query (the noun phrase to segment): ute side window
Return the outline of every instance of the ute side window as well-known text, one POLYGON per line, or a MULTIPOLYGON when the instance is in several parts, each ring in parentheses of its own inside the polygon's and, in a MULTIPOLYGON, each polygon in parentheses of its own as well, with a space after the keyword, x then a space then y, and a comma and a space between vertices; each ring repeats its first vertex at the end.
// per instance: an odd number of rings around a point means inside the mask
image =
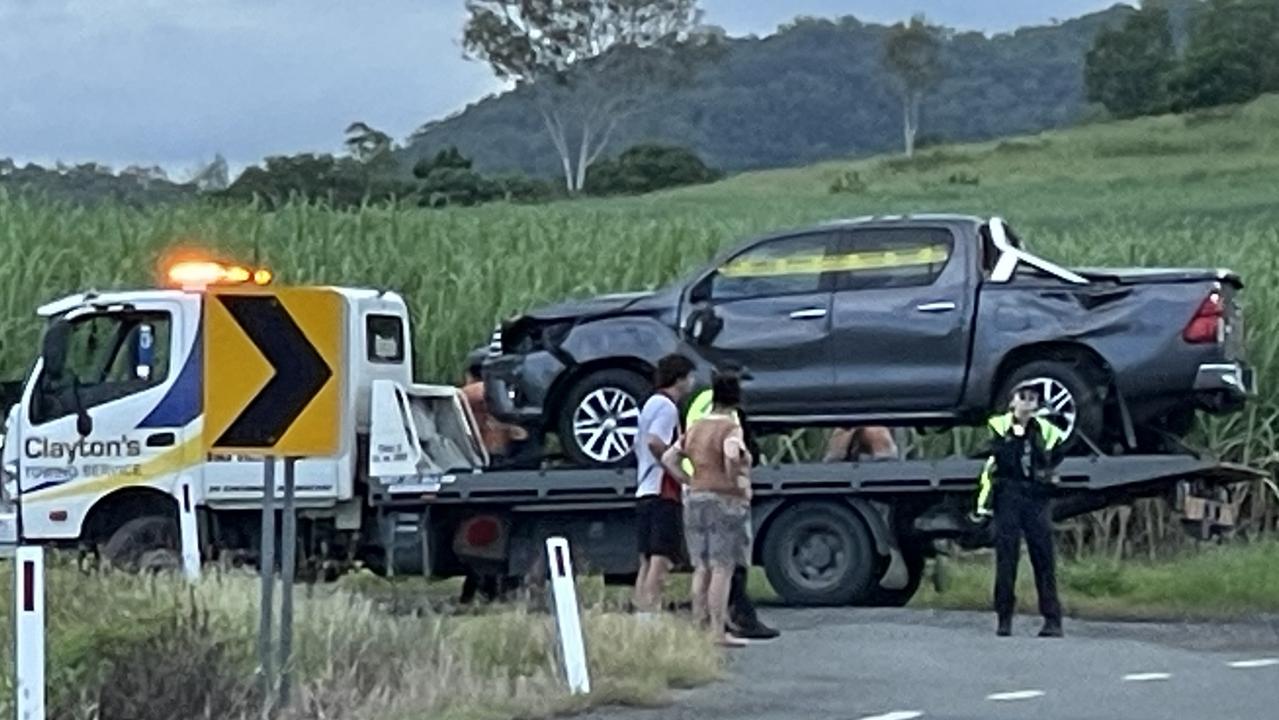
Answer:
POLYGON ((372 363, 394 364, 403 362, 405 358, 404 328, 402 319, 398 316, 370 314, 366 318, 367 359, 372 363))
POLYGON ((946 229, 917 227, 856 230, 849 232, 841 244, 839 252, 832 256, 829 263, 839 274, 838 287, 842 290, 856 290, 929 286, 936 282, 947 265, 953 252, 954 242, 952 233, 946 229))
POLYGON ((824 278, 828 276, 828 262, 834 236, 828 233, 818 233, 784 238, 761 243, 739 254, 720 267, 712 277, 710 292, 711 300, 718 302, 730 300, 814 293, 822 291, 825 287, 824 278))
POLYGON ((73 414, 80 408, 89 409, 161 385, 168 379, 170 371, 170 341, 172 322, 168 312, 107 313, 88 315, 70 321, 63 352, 63 368, 46 368, 37 382, 31 411, 33 423, 40 424, 73 414))

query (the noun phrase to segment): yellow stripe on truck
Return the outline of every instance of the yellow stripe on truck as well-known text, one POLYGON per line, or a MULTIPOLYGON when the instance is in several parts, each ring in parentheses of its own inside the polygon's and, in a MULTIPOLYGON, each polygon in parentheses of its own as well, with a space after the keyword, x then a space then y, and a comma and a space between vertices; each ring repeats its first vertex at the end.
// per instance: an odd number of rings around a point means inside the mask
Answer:
POLYGON ((720 271, 726 277, 760 277, 815 274, 826 272, 842 272, 902 268, 945 263, 949 259, 950 251, 947 245, 935 245, 902 251, 872 251, 848 253, 836 255, 804 255, 781 258, 755 259, 741 259, 730 262, 720 271))
POLYGON ((193 438, 140 464, 137 473, 124 475, 103 475, 74 480, 60 485, 24 494, 24 498, 32 502, 40 502, 88 494, 107 494, 115 490, 129 486, 144 485, 158 477, 179 472, 198 464, 202 457, 202 436, 197 432, 193 438))

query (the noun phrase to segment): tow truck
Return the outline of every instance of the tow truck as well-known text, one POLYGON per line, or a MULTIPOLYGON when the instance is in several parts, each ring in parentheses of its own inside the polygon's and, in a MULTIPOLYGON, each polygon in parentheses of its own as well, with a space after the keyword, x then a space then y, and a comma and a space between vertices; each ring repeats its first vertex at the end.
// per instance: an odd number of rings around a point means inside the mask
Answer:
MULTIPOLYGON (((273 477, 283 478, 283 460, 207 451, 208 402, 224 388, 204 386, 215 376, 238 382, 235 369, 205 367, 208 307, 215 293, 232 286, 277 293, 268 270, 203 261, 174 264, 166 288, 74 294, 38 308, 46 325, 40 354, 7 416, 4 434, 0 540, 82 549, 118 567, 166 569, 179 565, 178 488, 193 489, 201 556, 205 561, 254 563, 260 543, 264 461, 280 465, 273 477)), ((333 328, 341 348, 327 381, 339 395, 336 452, 296 461, 297 548, 302 574, 336 572, 358 560, 382 572, 447 577, 470 573, 515 578, 537 576, 545 537, 568 537, 580 566, 613 580, 632 576, 637 568, 633 521, 634 471, 544 465, 534 470, 491 470, 474 418, 457 387, 414 382, 409 309, 401 295, 378 289, 316 287, 338 300, 333 328)), ((826 464, 770 462, 754 471, 755 559, 785 603, 807 605, 903 605, 916 592, 937 538, 978 546, 987 540, 965 520, 980 469, 979 459, 951 458, 826 464)), ((1145 496, 1172 495, 1185 483, 1222 484, 1258 479, 1254 469, 1189 454, 1070 457, 1060 468, 1058 520, 1145 496)))

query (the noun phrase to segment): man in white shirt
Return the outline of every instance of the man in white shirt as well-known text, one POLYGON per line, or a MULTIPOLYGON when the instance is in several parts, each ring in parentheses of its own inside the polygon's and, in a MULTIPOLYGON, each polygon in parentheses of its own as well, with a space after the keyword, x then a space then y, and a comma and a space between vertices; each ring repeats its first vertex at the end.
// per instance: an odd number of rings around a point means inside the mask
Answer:
POLYGON ((655 374, 656 392, 647 400, 640 413, 635 448, 637 464, 637 522, 640 565, 636 581, 634 603, 638 610, 652 612, 660 609, 665 584, 675 560, 681 553, 683 517, 680 499, 683 488, 672 479, 667 479, 660 461, 663 454, 677 439, 680 426, 679 406, 693 388, 695 367, 692 361, 681 355, 673 354, 660 359, 655 374))

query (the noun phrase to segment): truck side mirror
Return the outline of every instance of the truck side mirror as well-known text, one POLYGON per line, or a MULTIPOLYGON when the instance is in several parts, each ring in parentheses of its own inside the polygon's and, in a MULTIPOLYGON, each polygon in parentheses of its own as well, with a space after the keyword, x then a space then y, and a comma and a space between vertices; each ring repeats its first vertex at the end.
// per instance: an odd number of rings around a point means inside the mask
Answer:
POLYGON ((41 354, 43 365, 43 374, 48 380, 53 381, 61 380, 64 373, 68 346, 71 332, 71 325, 64 320, 59 319, 51 322, 47 328, 43 337, 41 354))
POLYGON ((93 421, 86 409, 80 406, 77 410, 76 430, 79 436, 83 438, 90 436, 93 430, 93 421))

